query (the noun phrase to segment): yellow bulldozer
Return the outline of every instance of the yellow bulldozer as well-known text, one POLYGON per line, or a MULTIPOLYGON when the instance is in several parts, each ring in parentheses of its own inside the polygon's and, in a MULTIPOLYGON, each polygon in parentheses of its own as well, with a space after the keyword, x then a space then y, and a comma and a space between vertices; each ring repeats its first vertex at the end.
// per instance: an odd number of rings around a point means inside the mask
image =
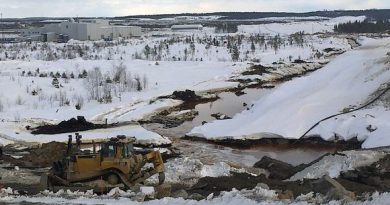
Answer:
POLYGON ((72 136, 69 136, 67 149, 63 161, 54 162, 50 172, 41 177, 41 187, 49 190, 55 186, 71 186, 75 183, 86 182, 97 180, 104 180, 107 185, 116 186, 122 184, 128 189, 138 183, 142 182, 157 173, 160 185, 165 181, 164 168, 164 164, 161 155, 159 151, 151 151, 144 155, 140 154, 135 154, 133 144, 136 139, 123 136, 118 136, 98 143, 92 142, 93 150, 81 151, 81 135, 76 134, 76 148, 73 147, 72 140, 72 136), (143 167, 148 163, 153 164, 148 168, 143 167))

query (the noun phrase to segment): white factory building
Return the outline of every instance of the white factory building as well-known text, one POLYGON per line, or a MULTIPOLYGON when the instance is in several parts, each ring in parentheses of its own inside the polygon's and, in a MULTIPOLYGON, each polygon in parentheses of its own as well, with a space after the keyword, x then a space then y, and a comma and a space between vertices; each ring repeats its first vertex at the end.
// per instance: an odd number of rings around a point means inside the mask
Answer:
POLYGON ((110 25, 108 20, 98 19, 74 21, 73 19, 68 20, 70 21, 66 21, 55 24, 46 24, 42 27, 38 28, 23 29, 20 34, 26 37, 30 37, 34 40, 38 40, 35 38, 42 38, 39 40, 48 41, 56 41, 59 37, 63 38, 64 36, 69 39, 80 40, 82 41, 87 40, 94 40, 109 39, 111 40, 120 37, 127 38, 134 37, 138 37, 142 35, 141 27, 133 26, 118 26, 110 25))
POLYGON ((199 24, 187 24, 183 25, 175 25, 171 26, 171 30, 174 31, 190 31, 199 30, 203 30, 203 26, 199 24))

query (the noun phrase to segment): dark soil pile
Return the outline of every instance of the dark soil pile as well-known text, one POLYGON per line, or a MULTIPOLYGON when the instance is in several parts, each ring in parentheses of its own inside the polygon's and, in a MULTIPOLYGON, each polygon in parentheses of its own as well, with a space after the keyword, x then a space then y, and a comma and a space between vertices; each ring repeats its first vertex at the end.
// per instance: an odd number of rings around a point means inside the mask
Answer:
POLYGON ((186 102, 187 101, 197 101, 201 99, 201 97, 195 94, 195 92, 191 90, 186 89, 185 91, 174 91, 172 95, 171 96, 172 99, 176 99, 181 100, 186 102))
POLYGON ((308 62, 305 61, 300 59, 296 59, 296 61, 295 59, 293 63, 299 64, 306 63, 308 62))
POLYGON ((48 125, 40 126, 34 129, 31 133, 34 134, 53 134, 68 133, 73 132, 84 131, 94 129, 104 128, 107 125, 100 124, 96 124, 86 121, 86 119, 82 116, 78 116, 76 120, 76 118, 72 118, 69 120, 60 122, 58 125, 48 125))
POLYGON ((267 70, 271 68, 270 67, 266 67, 262 65, 258 64, 260 65, 254 65, 250 67, 247 71, 242 72, 242 75, 262 75, 267 73, 271 73, 267 70))
POLYGON ((257 168, 261 168, 269 171, 270 175, 269 176, 270 179, 279 179, 281 180, 289 178, 297 172, 294 166, 291 165, 287 163, 274 159, 271 158, 267 156, 263 156, 261 160, 255 163, 253 167, 257 168))

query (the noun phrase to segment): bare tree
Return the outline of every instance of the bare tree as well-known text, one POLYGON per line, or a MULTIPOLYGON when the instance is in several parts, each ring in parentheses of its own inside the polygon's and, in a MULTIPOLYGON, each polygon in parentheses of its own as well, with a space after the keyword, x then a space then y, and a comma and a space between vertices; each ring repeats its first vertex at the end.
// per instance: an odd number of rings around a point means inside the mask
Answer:
POLYGON ((145 90, 147 88, 148 84, 148 79, 145 73, 143 76, 143 89, 145 90))
POLYGON ((90 97, 90 99, 95 100, 99 100, 101 97, 101 88, 103 85, 103 77, 101 71, 99 67, 95 67, 92 71, 89 71, 86 80, 86 84, 90 97))
POLYGON ((59 105, 60 107, 65 106, 70 104, 70 103, 67 97, 67 93, 64 91, 60 91, 59 94, 59 105))
POLYGON ((4 105, 2 101, 0 99, 0 112, 3 112, 4 110, 4 105))
POLYGON ((19 96, 21 95, 17 96, 15 103, 18 105, 20 105, 24 104, 24 102, 21 96, 19 96))
POLYGON ((74 95, 73 98, 75 101, 75 107, 78 111, 79 110, 83 107, 84 103, 84 97, 81 95, 74 95))
POLYGON ((137 75, 136 75, 134 79, 135 79, 136 84, 135 84, 137 92, 138 91, 142 91, 142 85, 140 77, 137 75))

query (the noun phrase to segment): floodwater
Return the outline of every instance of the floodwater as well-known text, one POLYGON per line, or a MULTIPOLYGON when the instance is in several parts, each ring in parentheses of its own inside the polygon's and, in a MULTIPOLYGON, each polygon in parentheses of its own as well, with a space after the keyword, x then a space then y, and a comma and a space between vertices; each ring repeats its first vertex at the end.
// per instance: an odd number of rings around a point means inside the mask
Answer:
POLYGON ((224 92, 217 95, 221 98, 213 102, 196 105, 195 110, 200 113, 191 121, 188 121, 177 127, 173 128, 164 128, 163 125, 154 123, 142 125, 147 129, 169 137, 174 140, 173 146, 179 149, 183 155, 197 158, 206 163, 213 163, 221 161, 228 161, 245 166, 251 166, 258 161, 264 156, 266 156, 289 163, 293 165, 297 165, 303 163, 309 163, 327 153, 332 153, 338 150, 336 147, 326 146, 328 147, 301 145, 260 145, 248 149, 234 148, 216 145, 207 142, 179 140, 194 127, 199 126, 204 122, 210 122, 216 119, 210 114, 220 113, 231 117, 240 112, 251 107, 254 101, 260 100, 268 96, 274 89, 264 89, 248 88, 243 90, 246 94, 238 96, 234 93, 230 92, 224 92))
POLYGON ((198 115, 191 121, 186 121, 181 125, 177 127, 173 128, 163 128, 163 125, 154 123, 143 125, 145 128, 171 138, 179 138, 185 136, 185 134, 192 130, 194 127, 202 125, 202 122, 210 122, 216 120, 215 118, 210 115, 220 113, 230 117, 232 117, 236 114, 241 112, 248 108, 250 108, 254 101, 258 100, 266 96, 273 91, 270 89, 247 89, 242 90, 245 94, 238 96, 234 93, 230 92, 223 92, 218 95, 219 99, 215 101, 196 105, 194 110, 198 111, 198 115), (243 106, 245 102, 246 106, 243 106))
POLYGON ((242 166, 247 166, 251 167, 258 161, 265 156, 285 162, 295 166, 301 164, 306 164, 311 162, 328 153, 334 153, 338 148, 327 147, 325 148, 319 146, 315 147, 303 146, 295 145, 297 146, 282 146, 276 145, 272 146, 268 145, 264 146, 257 146, 252 148, 246 149, 232 148, 203 142, 195 141, 181 140, 174 143, 174 147, 179 149, 181 153, 185 156, 201 160, 204 164, 213 164, 219 162, 228 162, 242 166))

